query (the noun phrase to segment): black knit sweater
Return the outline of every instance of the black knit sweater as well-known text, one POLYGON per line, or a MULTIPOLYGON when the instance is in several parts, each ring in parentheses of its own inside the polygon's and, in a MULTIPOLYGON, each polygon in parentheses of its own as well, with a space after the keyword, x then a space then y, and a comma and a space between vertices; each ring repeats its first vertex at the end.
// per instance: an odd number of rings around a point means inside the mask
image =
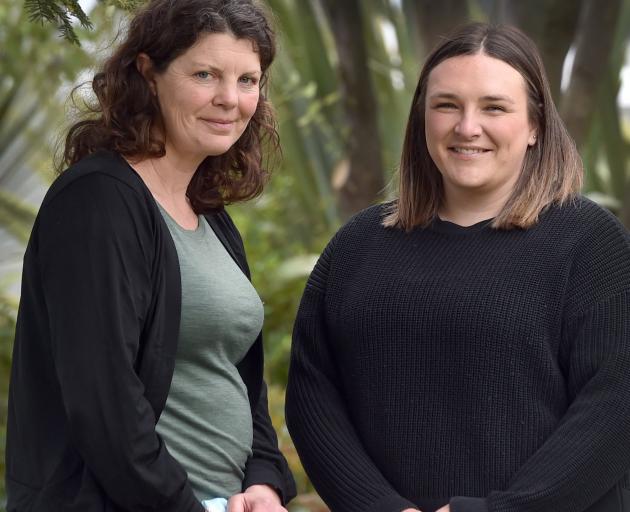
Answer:
POLYGON ((411 506, 430 512, 450 501, 451 512, 496 511, 566 512, 630 510, 624 475, 630 467, 630 237, 614 216, 582 197, 570 205, 549 208, 531 230, 495 230, 486 221, 466 228, 437 219, 430 228, 405 231, 380 226, 385 207, 378 205, 359 214, 337 233, 322 255, 307 284, 296 321, 286 407, 287 423, 305 468, 317 490, 333 511, 395 512, 411 506))

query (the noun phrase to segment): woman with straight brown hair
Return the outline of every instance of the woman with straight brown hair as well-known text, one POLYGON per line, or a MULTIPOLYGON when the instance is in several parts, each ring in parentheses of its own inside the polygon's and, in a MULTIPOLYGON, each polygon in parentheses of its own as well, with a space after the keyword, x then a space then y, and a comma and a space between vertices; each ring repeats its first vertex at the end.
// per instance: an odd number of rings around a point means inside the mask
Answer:
POLYGON ((532 41, 515 28, 476 23, 465 26, 437 46, 424 65, 413 100, 400 165, 398 199, 360 212, 329 243, 308 280, 295 325, 286 407, 287 424, 305 468, 317 490, 333 511, 514 512, 614 512, 630 510, 630 392, 630 238, 614 216, 579 194, 582 176, 581 161, 552 101, 541 59, 532 41))

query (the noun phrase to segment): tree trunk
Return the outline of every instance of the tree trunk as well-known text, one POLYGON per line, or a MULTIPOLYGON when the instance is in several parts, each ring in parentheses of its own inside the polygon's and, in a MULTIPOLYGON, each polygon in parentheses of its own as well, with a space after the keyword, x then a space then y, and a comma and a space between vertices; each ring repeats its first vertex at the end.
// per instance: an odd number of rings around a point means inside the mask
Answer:
POLYGON ((621 113, 616 101, 619 90, 619 83, 618 74, 611 71, 605 84, 602 96, 605 104, 601 114, 604 121, 603 131, 604 135, 603 141, 608 161, 611 178, 611 186, 613 193, 620 202, 621 208, 618 214, 623 224, 630 230, 630 143, 625 139, 621 129, 621 113))
MULTIPOLYGON (((600 106, 598 110, 602 124, 602 143, 605 151, 610 177, 611 191, 621 203, 624 199, 624 188, 626 184, 626 167, 630 154, 628 153, 629 145, 625 140, 621 128, 621 122, 619 109, 617 105, 617 98, 620 86, 619 73, 610 70, 604 78, 600 95, 600 106)), ((626 211, 630 205, 626 203, 626 211)))
POLYGON ((624 195, 622 209, 620 219, 626 228, 630 230, 630 178, 626 183, 624 191, 624 195))
POLYGON ((614 40, 616 26, 621 6, 621 0, 608 0, 604 2, 596 0, 583 0, 575 46, 575 58, 568 88, 562 98, 561 105, 561 113, 569 131, 575 140, 577 147, 581 148, 587 139, 588 133, 590 128, 601 79, 608 71, 609 60, 614 40))
POLYGON ((563 0, 530 0, 526 2, 519 0, 499 0, 498 9, 499 21, 517 26, 533 39, 537 45, 543 59, 549 80, 553 96, 557 103, 560 99, 560 88, 564 61, 575 36, 581 4, 581 0, 570 2, 563 0))
POLYGON ((470 20, 468 6, 468 2, 464 0, 402 0, 403 8, 409 19, 415 26, 410 27, 416 43, 421 42, 422 46, 418 51, 418 55, 427 55, 440 40, 440 38, 450 33, 456 28, 470 20))
POLYGON ((348 160, 339 165, 333 178, 333 185, 337 192, 340 214, 345 219, 360 210, 374 203, 384 189, 381 147, 376 113, 377 103, 367 62, 368 58, 363 35, 362 14, 358 0, 320 0, 331 26, 337 51, 343 105, 347 120, 347 137, 346 144, 348 160))

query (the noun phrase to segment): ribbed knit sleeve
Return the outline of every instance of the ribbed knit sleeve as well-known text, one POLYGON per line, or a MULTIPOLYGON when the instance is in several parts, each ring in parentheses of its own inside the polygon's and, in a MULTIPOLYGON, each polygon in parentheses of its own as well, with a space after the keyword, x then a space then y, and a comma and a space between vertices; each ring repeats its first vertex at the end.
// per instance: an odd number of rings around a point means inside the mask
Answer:
POLYGON ((288 427, 305 469, 321 497, 333 511, 382 512, 398 512, 406 508, 416 508, 413 504, 399 495, 382 475, 368 455, 349 417, 345 401, 341 393, 338 371, 329 346, 325 308, 326 288, 329 271, 337 239, 333 239, 324 251, 316 265, 307 283, 295 323, 286 402, 286 418, 288 427))
MULTIPOLYGON (((588 220, 592 230, 576 248, 567 287, 559 362, 566 377, 570 405, 554 432, 518 471, 505 491, 490 493, 487 506, 491 511, 564 512, 585 510, 599 499, 621 479, 630 466, 630 246, 627 231, 606 212, 599 210, 588 220)), ((465 501, 452 507, 452 512, 477 510, 465 501)))

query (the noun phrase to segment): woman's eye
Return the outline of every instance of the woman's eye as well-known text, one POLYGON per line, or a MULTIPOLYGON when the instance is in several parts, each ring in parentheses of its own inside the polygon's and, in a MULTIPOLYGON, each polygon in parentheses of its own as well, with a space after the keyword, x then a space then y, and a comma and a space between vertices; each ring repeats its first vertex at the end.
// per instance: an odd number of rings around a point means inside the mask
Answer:
POLYGON ((248 86, 252 86, 256 85, 259 81, 254 77, 248 76, 244 76, 240 78, 240 82, 248 86))
POLYGON ((453 103, 447 102, 443 102, 445 103, 440 103, 436 105, 435 106, 436 109, 454 109, 458 107, 453 103))
POLYGON ((490 105, 486 107, 486 110, 492 112, 505 112, 506 110, 505 108, 499 105, 490 105))
POLYGON ((204 80, 208 79, 211 76, 209 72, 205 71, 200 71, 196 73, 195 74, 196 77, 201 79, 204 80))

